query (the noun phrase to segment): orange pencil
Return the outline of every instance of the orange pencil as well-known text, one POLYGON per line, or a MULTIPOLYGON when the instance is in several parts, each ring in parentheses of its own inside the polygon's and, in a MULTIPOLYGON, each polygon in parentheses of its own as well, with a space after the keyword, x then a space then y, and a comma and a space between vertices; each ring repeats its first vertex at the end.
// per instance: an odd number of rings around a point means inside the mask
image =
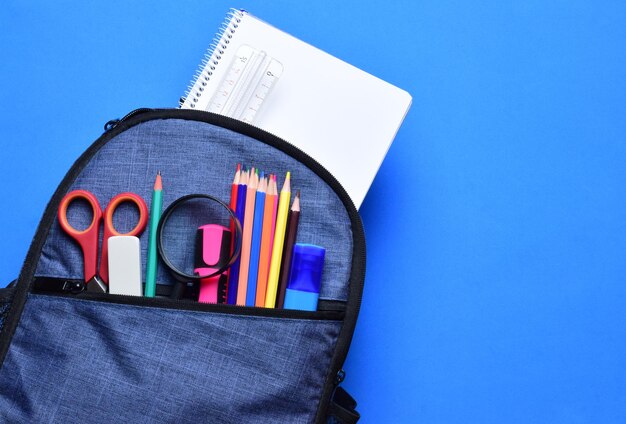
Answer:
POLYGON ((264 308, 268 274, 271 256, 273 236, 275 209, 275 204, 274 200, 278 197, 274 189, 273 178, 270 174, 264 208, 262 237, 261 240, 261 251, 259 261, 259 268, 258 273, 255 306, 264 308))
POLYGON ((245 214, 243 226, 243 235, 240 260, 239 276, 237 292, 237 305, 245 306, 246 302, 248 276, 251 248, 251 243, 254 215, 254 211, 256 195, 259 179, 253 167, 250 172, 250 177, 247 188, 245 214))

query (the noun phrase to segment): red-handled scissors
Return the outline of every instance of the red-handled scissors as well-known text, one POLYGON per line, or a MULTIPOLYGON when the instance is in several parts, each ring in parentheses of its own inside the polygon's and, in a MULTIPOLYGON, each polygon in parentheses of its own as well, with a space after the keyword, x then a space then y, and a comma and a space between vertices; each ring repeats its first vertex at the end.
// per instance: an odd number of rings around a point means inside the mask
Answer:
POLYGON ((88 290, 106 292, 108 281, 108 239, 112 236, 126 235, 131 236, 138 236, 144 231, 148 218, 148 209, 146 203, 139 195, 127 192, 119 194, 111 199, 103 214, 101 207, 96 198, 91 192, 84 190, 75 190, 65 195, 61 201, 58 211, 58 218, 61 228, 80 245, 83 253, 84 263, 84 279, 88 290), (137 206, 139 213, 139 220, 134 229, 124 234, 119 233, 113 226, 113 215, 117 207, 124 202, 130 202, 137 206), (92 208, 93 216, 91 224, 84 230, 80 231, 76 229, 67 221, 67 210, 70 204, 77 199, 86 200, 92 208), (99 272, 96 272, 100 222, 104 217, 104 229, 100 261, 99 272))

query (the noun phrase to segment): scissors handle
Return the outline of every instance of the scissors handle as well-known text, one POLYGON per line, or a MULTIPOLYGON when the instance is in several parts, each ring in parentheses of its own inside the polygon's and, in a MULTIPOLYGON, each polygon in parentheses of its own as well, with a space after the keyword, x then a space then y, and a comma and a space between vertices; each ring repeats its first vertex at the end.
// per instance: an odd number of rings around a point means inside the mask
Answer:
POLYGON ((125 192, 113 197, 104 211, 104 230, 100 262, 99 275, 104 282, 108 285, 108 239, 112 236, 139 236, 144 230, 148 220, 148 209, 144 199, 135 193, 125 192), (139 212, 139 219, 135 227, 130 231, 124 234, 120 233, 114 228, 113 219, 114 212, 121 204, 127 202, 135 204, 139 212))
POLYGON ((61 201, 58 211, 58 220, 62 229, 79 244, 83 252, 84 264, 84 280, 89 281, 96 275, 98 238, 99 230, 99 224, 102 217, 102 210, 96 198, 92 193, 85 190, 75 190, 65 195, 61 201), (67 215, 67 210, 71 202, 78 199, 82 199, 87 201, 90 205, 92 209, 93 217, 91 224, 84 230, 80 231, 76 229, 68 222, 67 215))

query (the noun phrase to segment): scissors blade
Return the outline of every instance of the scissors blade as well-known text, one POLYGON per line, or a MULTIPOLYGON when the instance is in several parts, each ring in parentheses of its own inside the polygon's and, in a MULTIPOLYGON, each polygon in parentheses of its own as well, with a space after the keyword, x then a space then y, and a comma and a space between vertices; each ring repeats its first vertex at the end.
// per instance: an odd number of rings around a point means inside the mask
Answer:
POLYGON ((107 293, 107 286, 103 282, 98 276, 94 276, 86 283, 86 287, 87 287, 86 291, 96 293, 107 293))

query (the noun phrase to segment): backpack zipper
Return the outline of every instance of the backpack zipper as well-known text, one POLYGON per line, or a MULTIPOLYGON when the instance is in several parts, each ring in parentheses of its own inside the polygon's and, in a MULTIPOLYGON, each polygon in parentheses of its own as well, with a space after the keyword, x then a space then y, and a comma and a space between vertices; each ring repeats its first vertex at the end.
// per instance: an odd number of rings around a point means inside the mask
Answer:
POLYGON ((150 108, 139 108, 131 111, 121 118, 116 119, 112 119, 105 123, 104 128, 105 133, 115 128, 119 123, 127 120, 133 116, 146 112, 154 110, 150 108))
MULTIPOLYGON (((155 297, 151 298, 139 296, 122 295, 87 291, 87 284, 82 280, 45 277, 35 277, 33 284, 33 293, 63 297, 70 297, 78 299, 137 306, 155 307, 172 309, 254 316, 300 319, 331 320, 343 320, 345 313, 345 305, 338 305, 338 302, 330 302, 326 306, 324 300, 320 300, 321 308, 316 311, 308 311, 270 308, 225 304, 205 303, 187 299, 172 299, 165 297, 155 297)), ((171 286, 157 285, 157 295, 168 295, 171 290, 171 286)))

